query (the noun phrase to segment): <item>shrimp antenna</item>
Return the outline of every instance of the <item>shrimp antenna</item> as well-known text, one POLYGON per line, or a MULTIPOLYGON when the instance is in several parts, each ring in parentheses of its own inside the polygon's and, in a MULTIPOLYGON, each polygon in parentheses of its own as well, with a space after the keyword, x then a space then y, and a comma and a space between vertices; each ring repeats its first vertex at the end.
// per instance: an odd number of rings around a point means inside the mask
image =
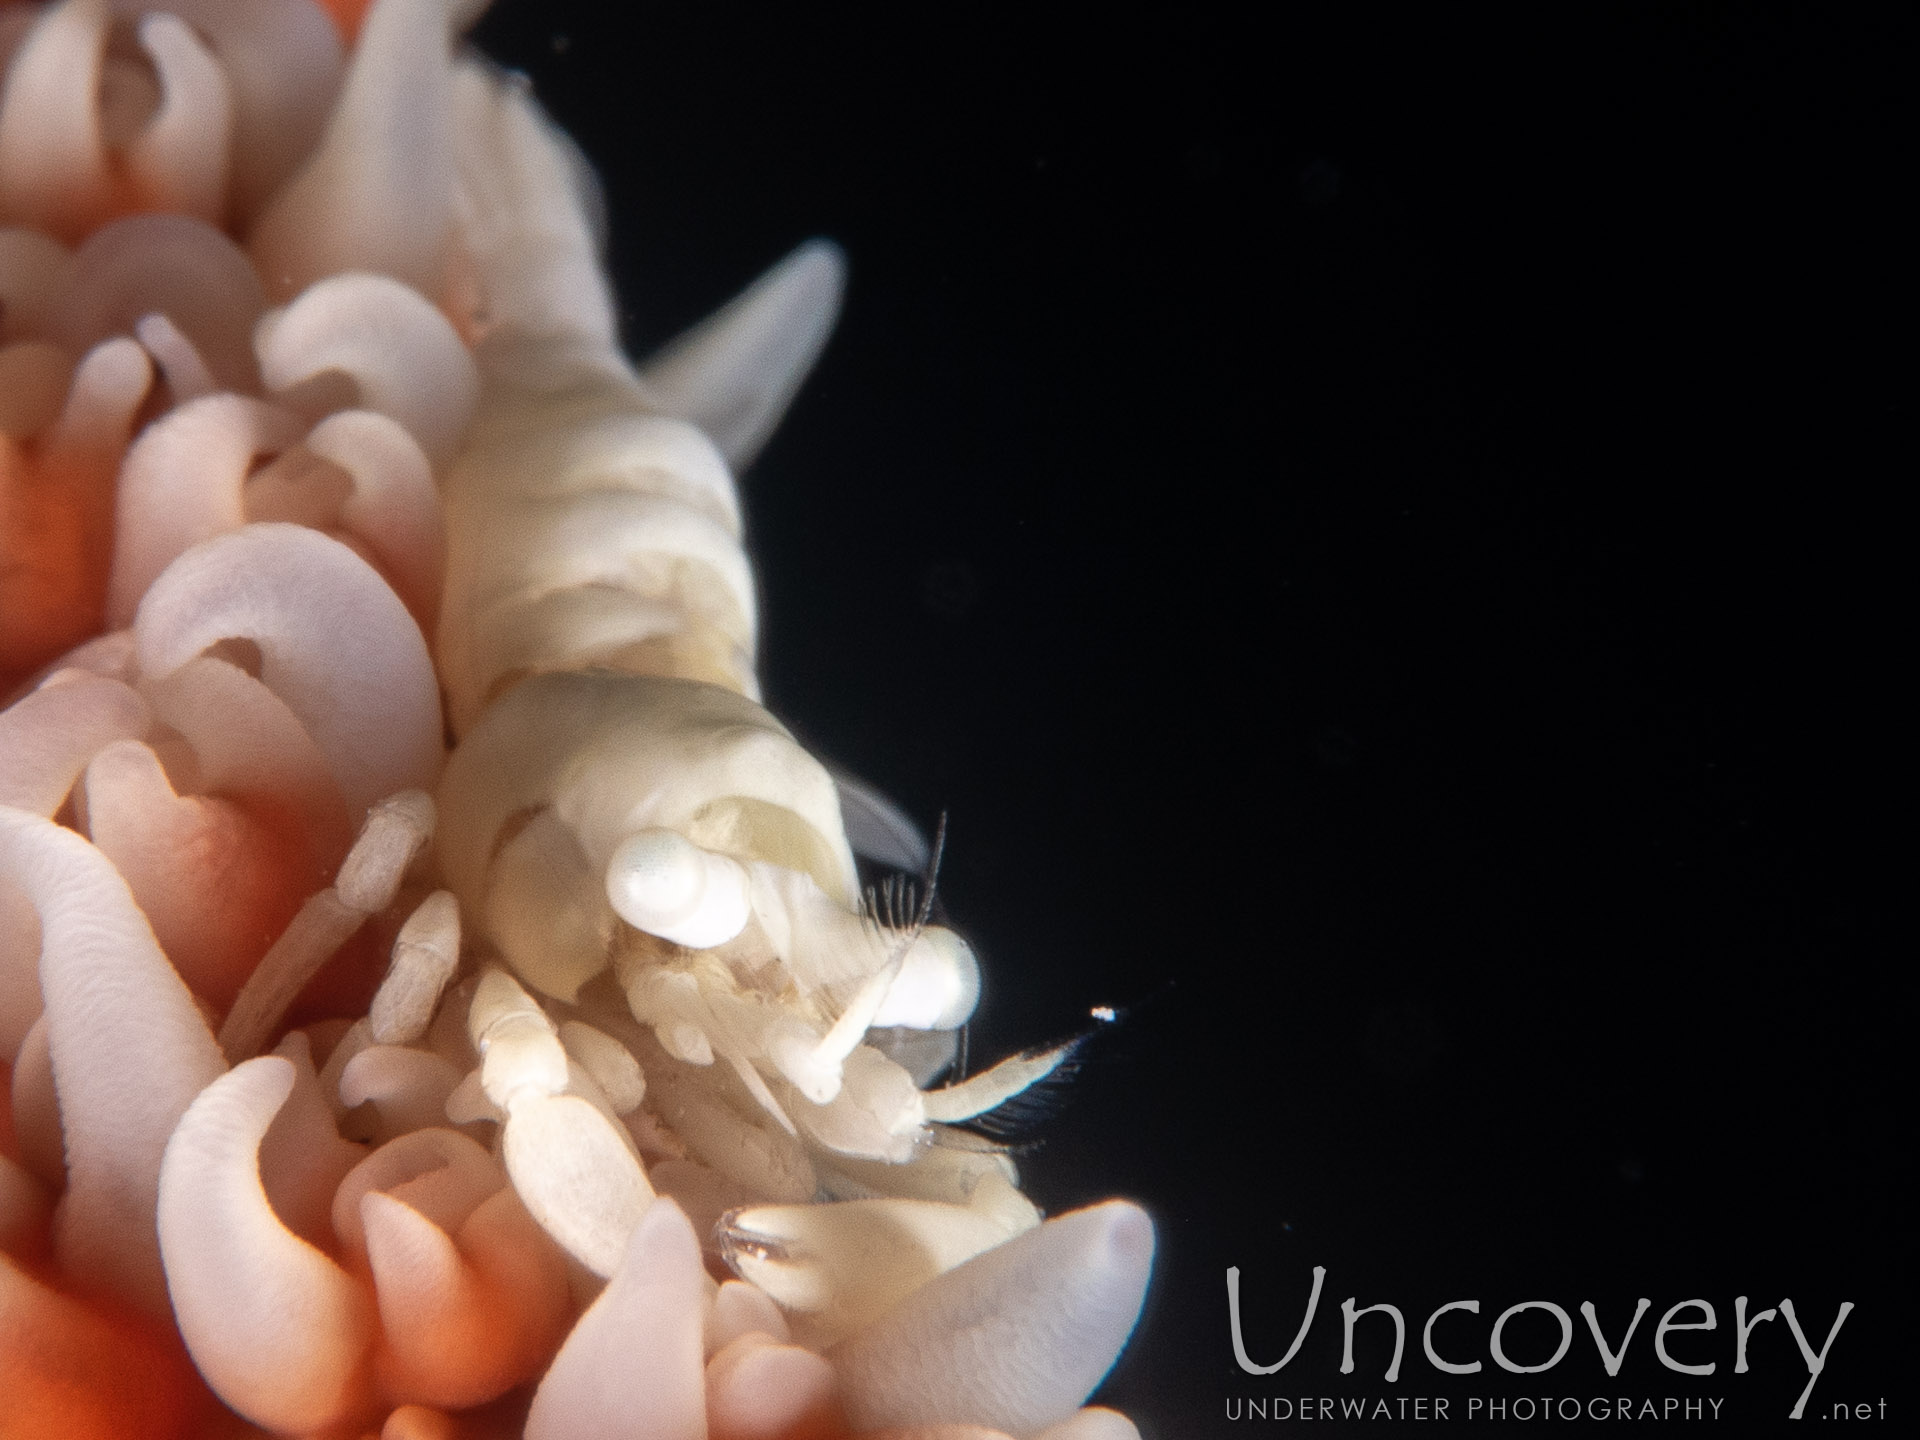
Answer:
POLYGON ((943 809, 938 818, 923 883, 923 893, 908 941, 923 932, 929 921, 935 897, 939 868, 943 858, 948 822, 948 812, 943 809))
POLYGON ((864 893, 864 915, 882 937, 894 937, 887 963, 901 956, 928 927, 936 895, 938 872, 943 857, 947 825, 947 812, 941 811, 925 869, 917 885, 914 879, 896 874, 888 876, 879 886, 868 886, 864 893), (909 911, 912 915, 910 922, 901 918, 909 911))

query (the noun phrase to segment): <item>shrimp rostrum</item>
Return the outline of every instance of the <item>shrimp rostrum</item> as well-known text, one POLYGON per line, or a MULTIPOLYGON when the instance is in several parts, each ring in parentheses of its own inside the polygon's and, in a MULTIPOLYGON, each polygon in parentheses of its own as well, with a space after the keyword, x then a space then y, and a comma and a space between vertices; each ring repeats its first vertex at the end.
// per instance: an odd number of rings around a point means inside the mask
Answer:
POLYGON ((731 471, 757 450, 824 343, 840 299, 843 261, 830 244, 810 243, 638 374, 621 357, 588 216, 583 169, 518 88, 506 85, 468 97, 491 163, 462 173, 465 233, 476 284, 477 419, 445 485, 448 575, 437 643, 457 745, 438 790, 438 856, 471 943, 484 957, 467 1024, 482 1061, 477 1107, 504 1120, 505 1163, 533 1214, 589 1269, 610 1274, 637 1214, 662 1184, 681 1184, 687 1209, 725 1215, 719 1240, 733 1266, 829 1333, 849 1330, 928 1275, 882 1275, 852 1257, 874 1249, 859 1227, 886 1224, 937 1237, 914 1249, 937 1272, 1039 1223, 1004 1154, 954 1125, 993 1109, 1056 1067, 1065 1048, 1016 1056, 962 1083, 928 1089, 981 990, 975 954, 954 931, 862 898, 836 778, 760 706, 753 666, 756 608, 731 471))

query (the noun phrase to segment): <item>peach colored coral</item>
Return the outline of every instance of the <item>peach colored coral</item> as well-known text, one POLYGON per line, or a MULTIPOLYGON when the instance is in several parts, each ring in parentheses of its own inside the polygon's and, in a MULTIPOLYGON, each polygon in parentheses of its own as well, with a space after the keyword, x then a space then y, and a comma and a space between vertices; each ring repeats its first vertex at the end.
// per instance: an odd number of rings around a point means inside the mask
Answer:
POLYGON ((1044 1220, 1003 1152, 962 1127, 1062 1063, 1064 1049, 1014 1057, 962 1083, 937 1083, 980 988, 972 950, 923 912, 862 901, 846 815, 869 858, 918 869, 925 844, 869 793, 842 786, 757 704, 755 598, 734 483, 799 387, 834 321, 844 262, 815 241, 639 372, 619 352, 576 157, 527 92, 461 44, 471 0, 57 0, 0 14, 0 905, 0 1429, 11 1435, 616 1436, 727 1440, 1124 1440, 1133 1426, 1085 1403, 1129 1338, 1152 1267, 1152 1224, 1123 1200, 1044 1220))

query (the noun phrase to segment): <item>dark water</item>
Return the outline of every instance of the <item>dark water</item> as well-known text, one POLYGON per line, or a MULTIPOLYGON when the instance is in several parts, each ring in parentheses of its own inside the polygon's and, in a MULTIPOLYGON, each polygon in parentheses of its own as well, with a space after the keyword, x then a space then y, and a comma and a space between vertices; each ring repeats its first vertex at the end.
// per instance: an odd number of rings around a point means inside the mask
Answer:
MULTIPOLYGON (((616 271, 636 347, 658 344, 807 235, 833 235, 853 257, 849 309, 825 362, 745 487, 763 593, 769 702, 820 750, 951 829, 943 893, 990 966, 976 1055, 1072 1031, 1095 1004, 1127 1007, 1025 1168, 1050 1208, 1125 1192, 1155 1211, 1163 1259, 1144 1328, 1107 1392, 1160 1438, 1234 1434, 1229 1400, 1447 1397, 1458 1428, 1473 1397, 1713 1399, 1742 1434, 1784 1418, 1808 1373, 1783 1319, 1753 1330, 1748 1374, 1733 1374, 1736 1296, 1758 1311, 1789 1296, 1814 1348, 1852 1300, 1807 1414, 1845 1400, 1911 1408, 1911 1080, 1905 735, 1891 700, 1912 656, 1905 606, 1912 421, 1912 12, 1869 5, 1797 15, 1715 4, 1540 8, 1531 20, 1355 7, 1251 25, 1207 10, 1128 27, 941 9, 894 21, 507 1, 482 34, 524 69, 606 176, 616 271), (1489 1358, 1494 1318, 1525 1300, 1552 1300, 1571 1316, 1573 1348, 1551 1372, 1510 1375, 1489 1358), (1291 1341, 1315 1264, 1329 1271, 1315 1327, 1285 1372, 1254 1378, 1234 1364, 1223 1286, 1241 1269, 1251 1358, 1271 1364, 1291 1341), (1384 1381, 1393 1327, 1361 1319, 1353 1375, 1340 1375, 1340 1300, 1399 1305, 1410 1325, 1402 1376, 1384 1381), (1591 1300, 1612 1345, 1641 1295, 1653 1300, 1616 1378, 1604 1372, 1577 1306, 1591 1300), (1694 1297, 1714 1305, 1718 1328, 1664 1337, 1684 1376, 1654 1357, 1660 1317, 1694 1297), (1456 1298, 1482 1305, 1438 1322, 1436 1343, 1480 1374, 1444 1376, 1421 1353, 1424 1318, 1456 1298)), ((1537 1365, 1558 1341, 1549 1311, 1509 1322, 1509 1355, 1537 1365)))

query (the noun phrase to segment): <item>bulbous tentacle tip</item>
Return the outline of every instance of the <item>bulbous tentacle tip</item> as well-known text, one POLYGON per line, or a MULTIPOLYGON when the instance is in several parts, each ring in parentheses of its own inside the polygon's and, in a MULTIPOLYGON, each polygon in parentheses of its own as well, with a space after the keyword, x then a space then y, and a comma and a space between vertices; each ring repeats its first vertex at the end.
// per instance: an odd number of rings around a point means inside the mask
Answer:
POLYGON ((607 1286, 574 1327, 536 1392, 526 1427, 526 1440, 614 1440, 640 1434, 660 1440, 704 1440, 708 1434, 702 1337, 709 1283, 702 1269, 698 1242, 682 1211, 669 1199, 651 1204, 630 1233, 619 1265, 607 1286))
POLYGON ((1117 1199, 1060 1216, 942 1275, 828 1354, 840 1379, 847 1413, 856 1429, 921 1426, 960 1421, 1027 1436, 1069 1418, 1106 1376, 1132 1333, 1146 1293, 1155 1245, 1153 1225, 1143 1208, 1117 1199))
POLYGON ((1150 1269, 1156 1245, 1156 1233, 1150 1216, 1142 1207, 1130 1201, 1115 1199, 1076 1213, 1100 1217, 1106 1240, 1116 1260, 1138 1267, 1143 1283, 1150 1269))
POLYGON ((319 141, 297 174, 274 195, 250 230, 249 249, 270 285, 283 297, 316 280, 350 269, 374 270, 397 276, 426 291, 437 291, 444 277, 453 196, 452 39, 454 28, 476 8, 463 0, 405 0, 369 7, 360 27, 337 103, 319 141))
POLYGON ((219 1054, 189 991, 161 952, 126 883, 101 851, 71 831, 35 814, 0 808, 0 878, 17 887, 40 917, 39 971, 53 1081, 58 1090, 68 1183, 56 1223, 56 1254, 63 1268, 85 1285, 116 1296, 151 1314, 164 1314, 168 1302, 152 1218, 164 1151, 176 1123, 205 1085, 222 1072, 219 1054))
POLYGON ((169 1142, 160 1177, 157 1228, 173 1308, 189 1352, 212 1388, 238 1412, 271 1429, 302 1434, 324 1429, 357 1414, 367 1400, 367 1355, 378 1333, 373 1307, 359 1285, 329 1257, 290 1232, 271 1208, 259 1171, 260 1142, 296 1084, 296 1066, 271 1055, 248 1061, 209 1084, 189 1108, 169 1142))
POLYGON ((834 1394, 835 1382, 831 1367, 818 1354, 797 1346, 779 1343, 764 1334, 750 1333, 737 1338, 712 1358, 706 1369, 708 1440, 831 1440, 846 1433, 834 1394))

